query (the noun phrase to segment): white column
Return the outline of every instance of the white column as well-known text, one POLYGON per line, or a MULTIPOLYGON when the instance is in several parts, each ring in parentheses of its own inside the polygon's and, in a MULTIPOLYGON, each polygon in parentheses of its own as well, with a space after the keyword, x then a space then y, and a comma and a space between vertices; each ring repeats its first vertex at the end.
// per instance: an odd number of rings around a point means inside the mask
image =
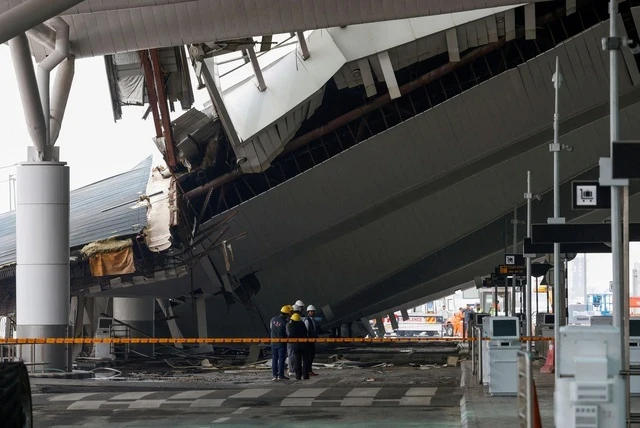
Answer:
MULTIPOLYGON (((145 335, 153 338, 155 334, 154 323, 155 301, 153 298, 123 298, 113 297, 113 318, 126 324, 137 330, 130 329, 130 337, 145 337, 145 335)), ((129 348, 135 351, 149 356, 153 356, 153 345, 145 344, 132 344, 129 348)))
MULTIPOLYGON (((66 337, 69 314, 70 286, 69 265, 69 168, 63 162, 31 162, 21 164, 17 169, 17 196, 16 219, 17 259, 16 284, 17 336, 23 338, 66 337)), ((66 358, 65 345, 44 345, 35 347, 35 355, 31 355, 32 346, 23 346, 23 359, 34 362, 46 362, 48 368, 66 369, 66 358)))

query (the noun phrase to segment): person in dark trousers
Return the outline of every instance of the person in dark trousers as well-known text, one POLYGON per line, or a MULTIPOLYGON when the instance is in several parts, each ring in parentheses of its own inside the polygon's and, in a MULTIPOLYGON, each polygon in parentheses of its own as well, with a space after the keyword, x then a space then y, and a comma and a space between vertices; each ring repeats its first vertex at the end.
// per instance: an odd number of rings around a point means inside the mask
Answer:
MULTIPOLYGON (((290 380, 285 375, 286 343, 282 343, 272 342, 272 372, 274 381, 281 380, 290 380)), ((270 320, 270 333, 272 339, 280 339, 287 338, 287 326, 288 318, 291 312, 290 307, 286 305, 281 308, 281 313, 270 320)))
MULTIPOLYGON (((288 371, 289 376, 294 376, 295 374, 293 365, 292 360, 293 362, 293 348, 291 343, 288 343, 287 346, 288 371)), ((304 317, 303 312, 304 307, 302 301, 298 300, 295 304, 289 306, 292 310, 291 315, 298 314, 302 318, 304 317)))
MULTIPOLYGON (((303 356, 303 378, 308 379, 310 375, 315 377, 317 374, 313 372, 313 368, 312 366, 315 355, 315 349, 316 345, 314 341, 307 343, 306 353, 303 356)), ((316 308, 312 305, 307 306, 307 317, 305 317, 304 322, 305 326, 306 326, 309 338, 317 338, 318 334, 317 327, 314 319, 316 308)))
MULTIPOLYGON (((293 362, 290 358, 290 366, 294 368, 295 378, 300 381, 302 377, 302 357, 306 350, 307 343, 301 342, 294 343, 291 343, 293 362)), ((295 313, 291 316, 290 321, 287 325, 287 334, 289 338, 307 338, 307 331, 302 319, 298 313, 295 313)))

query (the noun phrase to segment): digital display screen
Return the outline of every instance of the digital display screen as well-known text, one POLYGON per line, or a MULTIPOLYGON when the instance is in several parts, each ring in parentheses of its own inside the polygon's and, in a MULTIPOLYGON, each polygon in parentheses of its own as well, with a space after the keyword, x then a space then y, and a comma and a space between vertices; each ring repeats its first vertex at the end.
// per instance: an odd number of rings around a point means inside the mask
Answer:
POLYGON ((98 328, 101 329, 105 329, 109 328, 112 324, 112 319, 108 318, 100 318, 98 324, 98 328))
POLYGON ((554 324, 554 314, 545 314, 544 317, 544 324, 554 324))
POLYGON ((493 337, 517 337, 517 326, 518 320, 511 319, 509 320, 502 320, 496 319, 492 320, 493 324, 493 337))
POLYGON ((640 337, 640 319, 632 319, 630 320, 629 321, 629 337, 640 337))

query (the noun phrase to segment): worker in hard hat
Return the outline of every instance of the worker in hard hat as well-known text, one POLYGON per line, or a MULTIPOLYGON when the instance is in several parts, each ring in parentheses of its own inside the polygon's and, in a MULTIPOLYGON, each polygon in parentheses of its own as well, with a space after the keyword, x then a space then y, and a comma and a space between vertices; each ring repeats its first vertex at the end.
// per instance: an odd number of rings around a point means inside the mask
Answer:
MULTIPOLYGON (((294 362, 293 355, 293 348, 292 343, 287 343, 287 354, 288 376, 294 376, 295 374, 293 360, 294 362)), ((303 302, 299 299, 295 304, 289 305, 292 309, 291 315, 298 314, 302 319, 303 315, 302 312, 303 306, 298 304, 303 302)))
MULTIPOLYGON (((315 355, 315 342, 308 342, 305 350, 305 354, 303 356, 303 378, 308 379, 310 375, 315 377, 317 374, 313 372, 313 368, 312 366, 315 355)), ((307 329, 307 336, 310 338, 318 338, 318 332, 316 323, 314 318, 316 311, 316 307, 310 304, 307 308, 307 315, 304 319, 304 323, 307 329)))
MULTIPOLYGON (((286 343, 281 342, 276 342, 272 341, 272 372, 274 381, 281 380, 290 380, 285 375, 286 343)), ((287 326, 288 318, 291 313, 289 306, 285 305, 280 309, 280 314, 272 318, 270 322, 270 331, 271 339, 282 339, 287 338, 287 326)))
MULTIPOLYGON (((297 380, 301 380, 302 376, 302 356, 306 349, 307 343, 293 342, 295 343, 290 343, 292 350, 292 354, 289 361, 290 363, 290 368, 293 367, 295 376, 297 380)), ((286 328, 289 339, 306 338, 307 336, 307 330, 301 316, 297 313, 291 314, 291 316, 286 328)))

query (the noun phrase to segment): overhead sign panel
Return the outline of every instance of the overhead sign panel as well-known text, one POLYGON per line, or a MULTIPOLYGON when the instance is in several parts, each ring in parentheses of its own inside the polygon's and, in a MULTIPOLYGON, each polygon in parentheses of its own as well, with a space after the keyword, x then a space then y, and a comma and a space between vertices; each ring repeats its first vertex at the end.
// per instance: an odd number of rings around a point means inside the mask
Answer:
POLYGON ((598 181, 572 181, 572 207, 574 210, 595 209, 609 209, 611 206, 611 188, 608 186, 600 186, 598 181))
POLYGON ((611 162, 612 166, 612 179, 636 179, 640 178, 640 141, 636 140, 629 140, 625 141, 613 141, 612 158, 611 162))
MULTIPOLYGON (((606 243, 611 241, 611 224, 607 223, 591 223, 587 224, 536 224, 532 225, 531 241, 535 244, 542 243, 606 243)), ((640 223, 629 223, 629 240, 635 242, 640 241, 640 223)))
POLYGON ((505 254, 505 265, 514 266, 525 266, 525 262, 524 257, 522 254, 505 254))
POLYGON ((525 275, 526 271, 525 266, 509 265, 500 265, 499 268, 499 274, 502 275, 525 275))
MULTIPOLYGON (((560 252, 564 254, 597 253, 611 253, 611 247, 603 243, 560 243, 560 252)), ((526 254, 551 254, 554 250, 554 243, 532 243, 530 238, 525 238, 524 243, 523 252, 526 254)))

